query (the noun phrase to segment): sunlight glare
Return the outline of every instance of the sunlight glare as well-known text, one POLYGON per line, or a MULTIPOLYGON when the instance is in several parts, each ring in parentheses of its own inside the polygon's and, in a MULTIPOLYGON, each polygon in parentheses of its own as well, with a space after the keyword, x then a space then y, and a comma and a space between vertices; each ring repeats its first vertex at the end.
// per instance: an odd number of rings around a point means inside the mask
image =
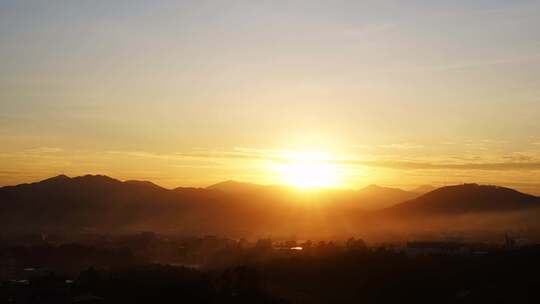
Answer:
POLYGON ((277 169, 281 176, 282 182, 294 187, 304 189, 338 187, 338 171, 335 165, 329 162, 329 158, 327 154, 320 152, 315 152, 311 151, 305 152, 284 152, 283 157, 287 162, 279 165, 277 169))

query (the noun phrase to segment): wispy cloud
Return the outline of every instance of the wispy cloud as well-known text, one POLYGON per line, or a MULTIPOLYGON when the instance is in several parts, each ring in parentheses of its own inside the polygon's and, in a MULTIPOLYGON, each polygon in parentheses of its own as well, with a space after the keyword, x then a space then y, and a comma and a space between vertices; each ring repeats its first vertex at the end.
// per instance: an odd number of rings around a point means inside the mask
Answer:
POLYGON ((355 145, 349 145, 345 146, 345 148, 350 149, 366 149, 371 148, 371 146, 366 144, 357 144, 355 145))
POLYGON ((512 64, 518 64, 522 63, 535 62, 540 60, 540 54, 534 54, 532 55, 518 56, 503 58, 498 58, 483 60, 467 61, 457 62, 446 64, 441 65, 421 66, 416 69, 421 70, 431 70, 435 71, 440 70, 453 70, 474 68, 481 67, 501 65, 512 64))
POLYGON ((377 146, 380 148, 391 149, 401 149, 405 150, 414 149, 420 149, 425 147, 422 145, 411 143, 397 143, 395 144, 381 145, 377 146))
POLYGON ((39 148, 34 148, 23 151, 26 153, 38 154, 42 154, 59 153, 64 152, 64 149, 56 147, 37 147, 39 148))
POLYGON ((165 153, 163 154, 144 151, 135 151, 115 150, 105 151, 109 154, 120 155, 128 157, 152 159, 171 160, 180 159, 182 155, 165 153))
POLYGON ((519 170, 540 170, 540 161, 524 162, 506 162, 484 163, 441 163, 421 162, 417 162, 393 160, 347 160, 339 162, 341 163, 349 165, 357 165, 371 167, 377 167, 402 170, 483 170, 496 171, 519 170))
MULTIPOLYGON (((335 156, 332 158, 323 160, 332 163, 345 166, 358 166, 375 167, 400 170, 480 170, 497 171, 520 170, 540 170, 540 160, 537 154, 523 152, 516 152, 511 154, 489 158, 476 156, 462 157, 448 157, 435 160, 423 159, 404 160, 398 156, 388 156, 383 159, 378 159, 376 155, 373 155, 367 160, 365 154, 363 159, 335 156)), ((191 159, 211 159, 232 160, 267 161, 279 162, 288 161, 286 154, 279 150, 247 148, 237 148, 230 151, 216 151, 199 149, 195 151, 182 152, 167 154, 154 154, 146 152, 123 152, 119 151, 113 152, 138 157, 146 157, 170 160, 191 159)), ((417 149, 424 146, 411 144, 390 145, 385 148, 400 149, 417 149)))

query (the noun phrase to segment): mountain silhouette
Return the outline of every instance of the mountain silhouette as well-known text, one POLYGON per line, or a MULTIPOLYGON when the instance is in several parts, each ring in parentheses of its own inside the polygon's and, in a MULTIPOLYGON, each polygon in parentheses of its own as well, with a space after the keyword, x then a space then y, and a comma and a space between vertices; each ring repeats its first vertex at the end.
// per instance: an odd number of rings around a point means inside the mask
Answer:
POLYGON ((232 180, 228 180, 228 181, 221 182, 207 187, 206 189, 215 189, 228 192, 243 192, 250 191, 254 189, 259 189, 263 187, 263 186, 251 183, 240 182, 232 180))
POLYGON ((427 193, 415 199, 410 200, 384 210, 384 213, 401 216, 418 215, 452 215, 470 213, 501 212, 522 211, 528 209, 540 207, 540 198, 532 195, 522 193, 512 189, 503 187, 486 185, 470 184, 443 187, 427 193))
POLYGON ((166 209, 174 200, 166 189, 145 183, 131 182, 123 182, 103 175, 89 175, 71 178, 64 175, 60 175, 40 182, 0 188, 0 202, 4 211, 0 217, 3 226, 12 228, 35 227, 45 228, 64 227, 70 227, 74 229, 81 229, 85 227, 108 226, 115 227, 133 223, 144 217, 148 217, 155 213, 157 208, 166 209))
POLYGON ((0 229, 5 232, 49 232, 68 233, 87 232, 119 232, 150 230, 187 234, 256 235, 291 235, 291 233, 321 235, 350 235, 354 233, 380 230, 381 224, 378 220, 390 215, 399 218, 414 216, 429 218, 433 215, 453 216, 457 214, 487 212, 509 212, 529 209, 540 205, 539 198, 510 189, 493 186, 465 185, 444 187, 418 197, 416 193, 372 185, 360 190, 324 190, 303 191, 281 186, 265 186, 228 181, 205 188, 191 188, 181 187, 170 190, 146 181, 122 181, 102 175, 88 175, 72 178, 62 175, 38 182, 0 188, 0 229))
MULTIPOLYGON (((372 210, 379 209, 391 206, 419 196, 419 194, 395 188, 384 187, 376 185, 370 185, 359 190, 319 189, 310 190, 311 193, 316 193, 322 201, 326 198, 330 199, 333 204, 337 203, 366 210, 372 210)), ((284 196, 296 195, 299 191, 294 188, 277 185, 270 185, 266 186, 229 180, 209 186, 206 189, 218 190, 229 193, 244 194, 252 194, 274 196, 277 200, 280 197, 284 199, 284 196)))
POLYGON ((365 209, 372 210, 384 208, 389 207, 402 202, 418 197, 417 193, 406 191, 396 188, 383 187, 376 185, 370 185, 356 192, 355 198, 360 206, 365 209))
POLYGON ((430 185, 421 185, 409 191, 420 194, 425 194, 432 191, 437 189, 437 187, 430 185))
POLYGON ((146 181, 121 181, 102 175, 88 175, 70 178, 64 174, 38 182, 0 188, 0 205, 3 211, 0 215, 0 227, 6 231, 12 230, 21 232, 50 231, 115 231, 120 232, 131 229, 142 230, 163 230, 197 234, 214 233, 235 233, 245 231, 257 232, 280 226, 285 230, 287 226, 299 220, 306 213, 303 209, 306 205, 297 204, 299 199, 281 191, 270 191, 276 188, 253 185, 254 190, 260 186, 261 191, 224 191, 213 186, 209 189, 180 187, 172 190, 166 189, 146 181))

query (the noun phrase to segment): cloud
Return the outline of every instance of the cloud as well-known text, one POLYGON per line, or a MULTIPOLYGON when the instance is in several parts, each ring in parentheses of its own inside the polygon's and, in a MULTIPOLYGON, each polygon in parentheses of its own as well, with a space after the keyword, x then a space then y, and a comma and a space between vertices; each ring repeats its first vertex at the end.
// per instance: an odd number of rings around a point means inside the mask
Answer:
POLYGON ((439 65, 423 66, 418 67, 417 69, 422 70, 436 71, 447 70, 454 70, 474 68, 481 67, 502 65, 515 64, 521 64, 525 63, 534 62, 540 60, 540 54, 535 54, 531 55, 517 56, 512 57, 502 58, 496 58, 484 60, 468 61, 456 62, 448 64, 439 65))
POLYGON ((396 144, 381 145, 377 146, 380 148, 391 149, 401 149, 405 150, 414 149, 418 149, 425 148, 423 147, 425 146, 412 143, 400 143, 396 144))
MULTIPOLYGON (((291 161, 291 155, 295 155, 294 151, 252 148, 238 147, 231 150, 220 150, 198 149, 193 149, 189 151, 165 153, 161 154, 143 151, 123 151, 119 150, 107 151, 106 153, 116 154, 130 157, 169 160, 179 161, 182 160, 211 159, 235 160, 252 161, 274 161, 276 162, 291 161)), ((337 159, 323 153, 323 157, 319 160, 324 161, 332 162, 337 159)))
MULTIPOLYGON (((454 156, 444 158, 430 159, 411 159, 405 160, 398 155, 390 156, 384 159, 379 159, 374 155, 367 159, 345 158, 341 158, 336 155, 324 161, 338 165, 349 166, 360 166, 401 170, 472 170, 495 171, 509 171, 516 170, 520 171, 533 170, 540 170, 540 159, 538 155, 524 152, 516 152, 511 154, 490 158, 475 156, 460 157, 454 156)), ((122 154, 127 156, 175 161, 184 161, 188 159, 203 159, 227 160, 284 162, 290 160, 284 151, 267 149, 247 148, 242 147, 227 151, 225 150, 218 150, 194 149, 192 151, 161 154, 139 151, 108 151, 108 153, 122 154)), ((391 149, 418 149, 424 146, 406 143, 404 144, 392 144, 385 147, 391 149)), ((361 156, 368 157, 366 154, 361 156)))
POLYGON ((344 164, 393 169, 408 170, 481 170, 496 171, 519 170, 540 170, 540 161, 520 162, 504 162, 482 163, 441 163, 419 162, 406 161, 384 160, 346 160, 340 162, 344 164))
POLYGON ((39 147, 37 148, 29 149, 23 152, 36 154, 40 154, 59 153, 64 152, 64 149, 56 147, 39 147))
POLYGON ((2 170, 1 172, 0 170, 0 175, 4 175, 11 176, 21 174, 20 172, 16 171, 10 171, 2 170))
POLYGON ((353 149, 366 149, 371 148, 371 146, 366 144, 359 144, 355 145, 347 145, 346 148, 353 149))
MULTIPOLYGON (((474 162, 453 162, 416 160, 380 159, 361 160, 355 159, 340 159, 338 158, 327 160, 329 162, 343 165, 375 167, 402 170, 473 170, 496 171, 527 170, 540 170, 540 159, 534 155, 530 155, 525 153, 515 153, 505 156, 499 157, 500 161, 488 161, 480 162, 484 158, 478 157, 472 157, 464 158, 461 160, 474 160, 474 162)), ((241 151, 221 152, 212 152, 208 151, 204 153, 181 153, 181 155, 189 157, 218 158, 259 160, 282 161, 286 159, 276 150, 242 149, 241 151)), ((414 149, 421 148, 422 146, 410 144, 401 144, 399 145, 389 145, 395 149, 414 149)))
POLYGON ((503 159, 510 161, 517 162, 533 162, 537 160, 537 158, 535 154, 524 152, 515 152, 511 154, 503 156, 503 159))
POLYGON ((149 158, 153 159, 170 160, 181 158, 182 157, 176 154, 162 154, 143 151, 127 151, 117 150, 113 150, 111 151, 106 151, 106 153, 113 154, 117 154, 131 157, 140 158, 149 158))

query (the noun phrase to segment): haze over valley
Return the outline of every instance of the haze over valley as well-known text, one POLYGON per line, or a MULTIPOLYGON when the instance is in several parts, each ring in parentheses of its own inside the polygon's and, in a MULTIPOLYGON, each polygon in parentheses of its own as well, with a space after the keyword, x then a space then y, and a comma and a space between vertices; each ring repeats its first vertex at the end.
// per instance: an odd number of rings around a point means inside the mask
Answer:
POLYGON ((502 234, 507 231, 539 228, 536 220, 540 210, 540 198, 504 187, 470 184, 441 187, 425 193, 412 192, 372 185, 358 191, 330 189, 300 189, 284 186, 266 186, 229 181, 216 184, 205 188, 183 188, 165 189, 147 181, 120 181, 104 175, 90 175, 75 177, 61 175, 34 183, 0 188, 0 202, 4 209, 1 223, 3 230, 21 233, 124 233, 142 231, 157 231, 168 234, 191 235, 205 235, 209 234, 254 239, 266 237, 316 239, 359 235, 371 241, 404 240, 423 233, 445 232, 451 234, 473 236, 488 232, 502 234))

